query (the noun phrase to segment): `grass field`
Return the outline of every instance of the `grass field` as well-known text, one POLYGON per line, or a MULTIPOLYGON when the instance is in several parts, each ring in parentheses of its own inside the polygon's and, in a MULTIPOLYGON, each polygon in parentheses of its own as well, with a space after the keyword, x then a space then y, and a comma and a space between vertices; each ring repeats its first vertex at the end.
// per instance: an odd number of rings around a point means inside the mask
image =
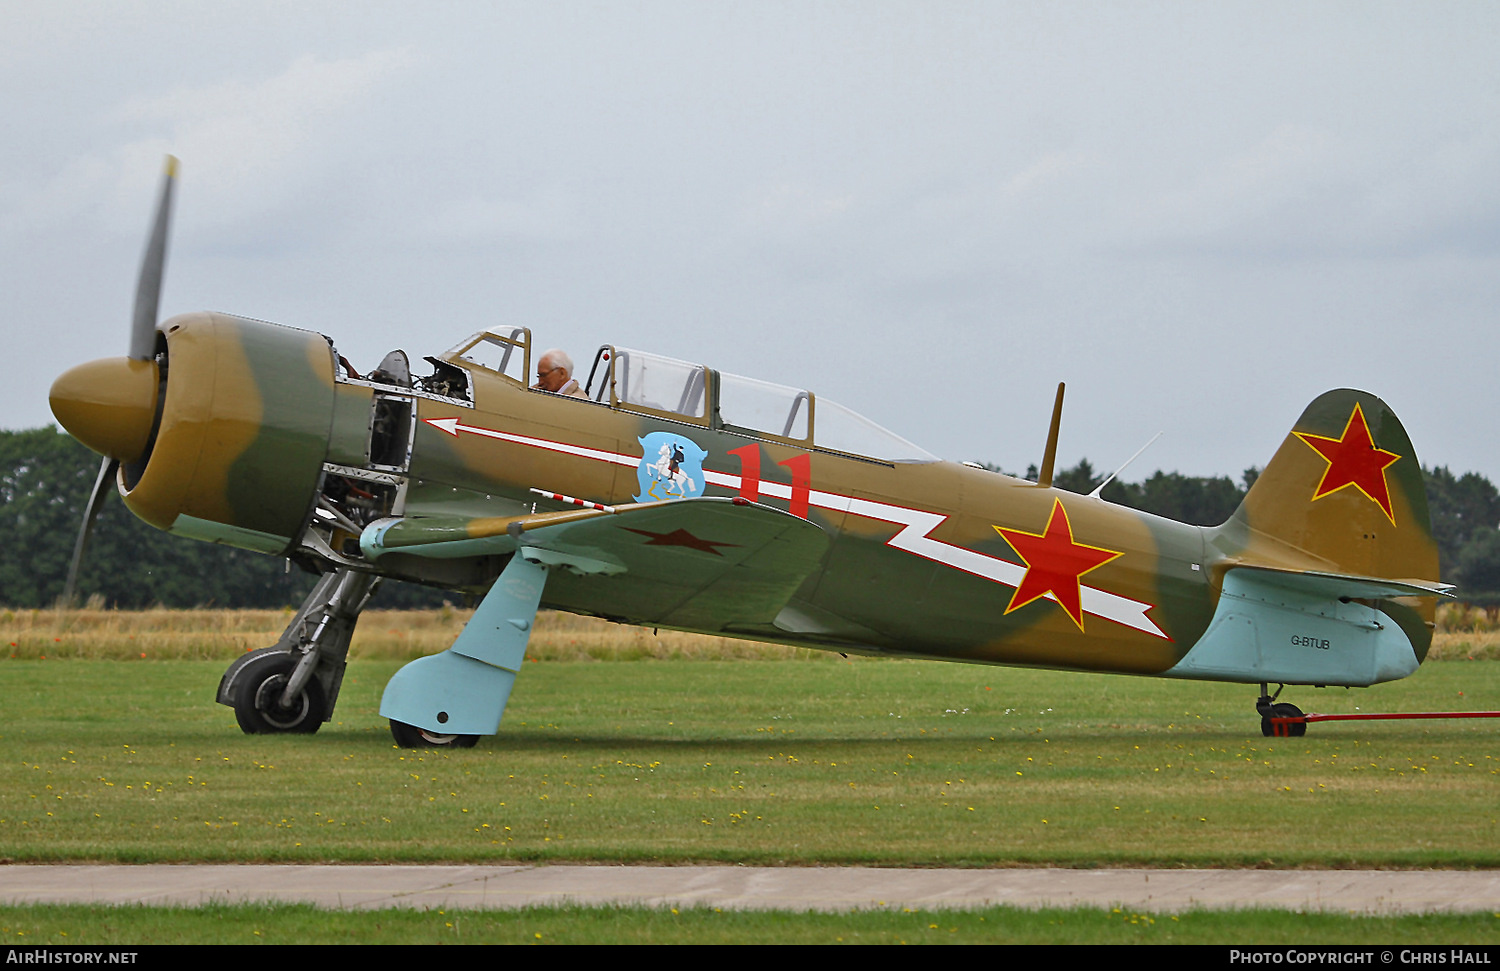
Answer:
MULTIPOLYGON (((677 660, 540 660, 527 664, 499 735, 470 750, 412 752, 396 749, 377 711, 380 692, 399 660, 354 659, 336 720, 314 736, 244 736, 213 696, 223 661, 153 660, 146 660, 7 659, 0 663, 0 858, 34 861, 618 861, 916 865, 1483 867, 1500 866, 1500 720, 1321 724, 1303 739, 1263 739, 1253 709, 1253 687, 794 654, 782 660, 716 659, 708 651, 677 660)), ((1500 709, 1500 664, 1449 660, 1426 665, 1411 679, 1362 691, 1299 689, 1290 699, 1315 711, 1500 709)))
MULTIPOLYGON (((0 614, 0 700, 0 860, 139 862, 625 861, 956 866, 1497 867, 1500 858, 1500 720, 1313 724, 1306 739, 1262 739, 1249 687, 915 662, 870 660, 545 616, 500 734, 471 750, 397 750, 376 710, 385 680, 407 658, 446 647, 468 615, 452 609, 418 614, 368 614, 362 621, 337 719, 315 736, 244 736, 212 695, 228 658, 274 641, 288 616, 280 611, 21 612, 0 614)), ((1500 914, 1373 918, 1263 911, 1161 915, 1095 909, 938 911, 841 915, 543 907, 517 912, 327 914, 292 905, 192 909, 0 906, 0 940, 9 943, 453 942, 1196 943, 1500 942, 1500 914)), ((1292 689, 1289 700, 1315 711, 1500 709, 1500 665, 1489 664, 1500 640, 1480 612, 1444 626, 1431 662, 1409 680, 1362 691, 1292 689)))
POLYGON ((724 944, 747 943, 814 944, 1299 944, 1492 945, 1500 941, 1500 915, 1447 914, 1393 917, 1366 917, 1271 910, 1190 912, 1167 916, 1117 908, 926 910, 807 913, 690 909, 540 907, 509 911, 388 910, 356 913, 325 911, 302 905, 213 905, 195 909, 47 906, 0 908, 0 942, 13 945, 272 944, 724 944))

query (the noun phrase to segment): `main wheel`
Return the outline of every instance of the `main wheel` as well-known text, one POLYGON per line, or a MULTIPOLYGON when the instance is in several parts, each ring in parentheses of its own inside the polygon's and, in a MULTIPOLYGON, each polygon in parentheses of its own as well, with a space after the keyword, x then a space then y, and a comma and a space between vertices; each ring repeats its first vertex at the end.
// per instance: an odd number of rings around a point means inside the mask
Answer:
POLYGON ((1287 703, 1279 703, 1271 706, 1271 715, 1262 717, 1262 733, 1264 737, 1305 737, 1307 726, 1306 722, 1278 723, 1272 723, 1272 717, 1281 718, 1300 717, 1304 714, 1297 706, 1287 703))
POLYGON ((392 735, 397 745, 403 748, 439 748, 443 747, 470 748, 476 746, 479 736, 460 734, 441 734, 418 728, 392 719, 390 725, 392 735))
POLYGON ((281 697, 300 658, 286 653, 269 653, 252 661, 235 677, 234 708, 238 725, 246 734, 314 733, 320 728, 326 713, 324 694, 320 683, 314 678, 308 680, 300 697, 289 706, 281 705, 281 697))

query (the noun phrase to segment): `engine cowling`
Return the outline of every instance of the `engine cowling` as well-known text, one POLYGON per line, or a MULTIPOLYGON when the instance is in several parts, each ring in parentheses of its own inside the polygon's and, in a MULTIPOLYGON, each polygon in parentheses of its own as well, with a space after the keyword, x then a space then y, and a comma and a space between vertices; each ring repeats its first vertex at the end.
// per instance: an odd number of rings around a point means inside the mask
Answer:
POLYGON ((81 442, 121 462, 117 484, 127 506, 143 520, 172 533, 269 553, 286 553, 296 542, 310 516, 328 447, 334 404, 335 357, 329 342, 319 334, 220 313, 193 313, 168 319, 158 330, 155 360, 106 359, 82 365, 60 376, 52 387, 52 408, 60 423, 81 442))

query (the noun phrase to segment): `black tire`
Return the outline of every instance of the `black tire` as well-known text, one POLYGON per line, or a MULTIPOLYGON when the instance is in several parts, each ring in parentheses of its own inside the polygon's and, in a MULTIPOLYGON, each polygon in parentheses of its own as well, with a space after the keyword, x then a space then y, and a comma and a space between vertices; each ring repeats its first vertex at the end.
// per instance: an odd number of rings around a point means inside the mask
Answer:
POLYGON ((1287 703, 1279 703, 1271 706, 1271 716, 1262 716, 1261 729, 1264 737, 1301 737, 1305 736, 1307 728, 1306 722, 1300 722, 1275 724, 1271 721, 1272 717, 1283 718, 1300 717, 1304 714, 1297 706, 1287 703))
POLYGON ((479 735, 440 734, 415 727, 399 721, 391 720, 390 725, 393 738, 399 747, 412 749, 429 748, 473 748, 477 743, 479 735))
POLYGON ((326 712, 323 689, 316 678, 309 679, 299 700, 290 708, 280 706, 280 697, 300 658, 286 653, 270 653, 253 660, 242 669, 235 678, 234 709, 239 726, 245 734, 314 733, 322 726, 326 712))

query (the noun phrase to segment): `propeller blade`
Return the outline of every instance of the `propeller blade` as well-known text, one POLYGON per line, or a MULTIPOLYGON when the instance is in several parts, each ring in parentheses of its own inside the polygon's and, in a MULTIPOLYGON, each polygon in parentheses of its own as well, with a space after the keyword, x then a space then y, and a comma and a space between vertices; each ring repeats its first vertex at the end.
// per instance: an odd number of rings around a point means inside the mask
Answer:
POLYGON ((165 168, 152 231, 143 259, 137 288, 130 340, 129 357, 141 360, 151 360, 155 351, 155 334, 170 225, 172 200, 178 163, 176 158, 169 155, 166 159, 165 168))
MULTIPOLYGON (((138 360, 151 360, 155 353, 155 335, 171 219, 171 211, 178 161, 174 156, 167 155, 162 182, 151 232, 143 258, 137 288, 130 336, 128 357, 138 360)), ((87 504, 63 591, 63 603, 71 607, 75 601, 78 576, 91 534, 105 495, 112 488, 119 465, 119 460, 106 456, 102 462, 87 504)))
POLYGON ((74 604, 78 574, 86 551, 92 528, 107 492, 113 485, 119 464, 117 460, 105 457, 102 463, 86 507, 81 528, 76 542, 63 593, 63 603, 69 607, 74 604))

